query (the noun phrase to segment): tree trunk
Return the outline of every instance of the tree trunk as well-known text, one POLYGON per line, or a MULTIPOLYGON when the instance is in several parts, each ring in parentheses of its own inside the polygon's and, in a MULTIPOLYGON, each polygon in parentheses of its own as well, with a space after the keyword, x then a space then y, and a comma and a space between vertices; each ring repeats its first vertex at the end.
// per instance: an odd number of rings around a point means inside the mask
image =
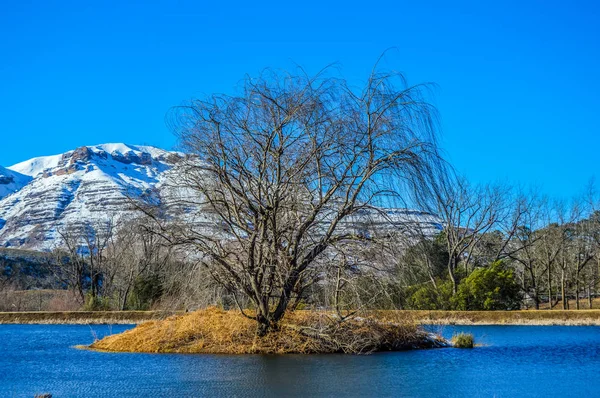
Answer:
POLYGON ((530 275, 532 284, 533 286, 533 297, 535 305, 535 309, 539 311, 539 303, 540 305, 538 286, 535 275, 533 271, 533 267, 529 268, 529 270, 530 275))
MULTIPOLYGON (((288 307, 291 295, 293 291, 301 276, 299 270, 293 270, 291 274, 288 277, 283 287, 281 296, 279 297, 277 305, 275 309, 272 313, 271 319, 269 321, 269 327, 276 325, 283 317, 288 307)), ((268 305, 267 310, 268 312, 268 305)))
POLYGON ((551 310, 553 307, 552 300, 552 296, 551 291, 552 293, 551 276, 551 268, 552 267, 548 266, 547 276, 548 286, 548 301, 549 309, 551 310))
POLYGON ((436 292, 438 291, 438 288, 432 269, 433 268, 431 262, 428 258, 429 257, 425 256, 425 260, 427 265, 427 270, 429 278, 433 285, 436 292))
POLYGON ((127 301, 129 293, 134 282, 134 278, 133 277, 134 273, 133 269, 131 269, 127 283, 126 289, 123 295, 123 297, 121 305, 121 310, 125 310, 127 305, 127 301))
POLYGON ((451 259, 448 265, 448 269, 450 278, 452 282, 453 288, 453 295, 457 295, 457 283, 455 273, 454 274, 455 264, 456 260, 454 259, 455 258, 451 259))
POLYGON ((129 285, 128 285, 123 295, 123 296, 121 304, 121 310, 124 311, 127 309, 127 301, 129 293, 130 288, 129 285))
POLYGON ((591 286, 588 284, 587 288, 588 302, 588 309, 592 309, 593 307, 593 303, 591 290, 591 286))
POLYGON ((565 279, 564 268, 561 274, 561 292, 562 298, 563 310, 566 310, 568 307, 565 289, 565 279))
POLYGON ((263 337, 269 332, 270 326, 268 321, 258 321, 258 325, 256 334, 260 337, 263 337))
POLYGON ((79 296, 81 304, 85 304, 85 294, 83 290, 83 285, 80 278, 80 280, 77 285, 77 292, 79 296))
POLYGON ((580 297, 580 286, 579 275, 579 271, 576 276, 576 288, 575 292, 576 296, 576 309, 579 310, 580 308, 580 300, 579 295, 580 297))

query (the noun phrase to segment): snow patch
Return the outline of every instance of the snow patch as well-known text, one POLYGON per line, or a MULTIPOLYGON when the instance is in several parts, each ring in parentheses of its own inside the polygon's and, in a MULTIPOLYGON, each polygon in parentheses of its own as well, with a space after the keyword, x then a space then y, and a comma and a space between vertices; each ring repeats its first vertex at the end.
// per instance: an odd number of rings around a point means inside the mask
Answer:
POLYGON ((32 178, 17 172, 4 168, 0 166, 0 199, 6 196, 19 190, 30 182, 32 178))
POLYGON ((44 170, 50 169, 58 166, 63 154, 48 156, 34 158, 14 165, 7 168, 13 171, 32 177, 36 177, 44 172, 44 170))

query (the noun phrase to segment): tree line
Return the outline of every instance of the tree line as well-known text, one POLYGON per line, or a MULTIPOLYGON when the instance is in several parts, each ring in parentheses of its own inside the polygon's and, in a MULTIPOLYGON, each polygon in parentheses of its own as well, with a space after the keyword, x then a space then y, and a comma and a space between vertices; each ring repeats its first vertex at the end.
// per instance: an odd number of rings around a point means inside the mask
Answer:
POLYGON ((405 306, 409 308, 479 310, 534 308, 555 308, 570 309, 593 308, 593 300, 597 294, 600 265, 600 214, 598 210, 598 200, 592 183, 585 194, 567 203, 541 196, 533 190, 526 192, 499 185, 473 187, 463 180, 456 180, 451 189, 438 203, 438 213, 443 221, 444 229, 433 239, 423 239, 409 249, 397 264, 400 280, 406 280, 405 306))
MULTIPOLYGON (((345 234, 367 233, 368 237, 338 245, 334 254, 316 260, 301 287, 290 293, 290 308, 327 308, 340 312, 363 309, 510 310, 524 308, 552 308, 569 309, 594 308, 594 298, 598 295, 600 264, 600 213, 596 196, 591 187, 588 194, 568 205, 536 194, 513 190, 505 186, 471 186, 464 179, 455 181, 451 189, 439 196, 437 204, 440 229, 436 234, 415 223, 406 228, 356 225, 346 229, 345 234)), ((158 234, 155 220, 144 216, 120 224, 112 219, 83 224, 65 231, 58 229, 63 244, 47 255, 42 275, 54 277, 54 287, 70 291, 74 300, 86 309, 124 310, 160 308, 171 309, 191 309, 212 305, 252 308, 253 304, 205 264, 200 256, 194 258, 188 244, 173 241, 173 224, 158 234)), ((6 274, 2 280, 4 289, 10 289, 10 279, 6 274)), ((177 222, 177 235, 187 226, 177 222)))

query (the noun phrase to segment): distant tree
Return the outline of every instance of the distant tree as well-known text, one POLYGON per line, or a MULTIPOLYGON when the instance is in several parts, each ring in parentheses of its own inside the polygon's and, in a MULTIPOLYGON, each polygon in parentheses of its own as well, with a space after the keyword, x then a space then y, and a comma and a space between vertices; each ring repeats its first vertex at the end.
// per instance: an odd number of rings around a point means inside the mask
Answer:
POLYGON ((110 295, 119 309, 146 309, 159 299, 163 292, 162 280, 173 257, 173 251, 160 236, 152 233, 144 227, 149 223, 145 218, 130 219, 116 231, 104 252, 106 259, 103 274, 103 286, 105 294, 110 295))
POLYGON ((394 276, 395 280, 405 286, 419 284, 426 280, 430 282, 434 289, 438 289, 438 281, 447 275, 448 252, 442 235, 439 234, 433 238, 426 236, 421 237, 411 245, 407 246, 394 247, 394 251, 395 257, 391 257, 388 261, 394 262, 396 270, 394 276))
POLYGON ((476 269, 466 278, 460 283, 457 294, 453 299, 456 309, 463 310, 514 310, 520 308, 522 297, 521 289, 516 280, 512 269, 505 265, 504 261, 496 261, 488 267, 476 269))
POLYGON ((540 253, 540 246, 545 237, 543 229, 548 221, 549 211, 547 200, 536 195, 530 195, 526 198, 520 199, 515 205, 515 212, 518 212, 519 217, 515 219, 515 227, 510 239, 510 244, 506 252, 506 257, 513 261, 513 265, 519 276, 523 292, 529 296, 533 301, 536 309, 539 309, 542 286, 544 274, 548 275, 541 262, 540 253))
POLYGON ((343 79, 274 73, 268 70, 258 77, 245 79, 242 93, 238 96, 216 95, 177 109, 174 121, 182 147, 191 156, 180 164, 178 177, 172 180, 173 187, 186 193, 183 203, 201 208, 217 221, 218 231, 188 221, 170 229, 160 220, 162 232, 175 245, 186 245, 210 273, 238 302, 249 301, 256 312, 248 313, 239 305, 243 314, 257 321, 260 336, 277 326, 291 302, 327 270, 328 258, 358 242, 365 242, 375 238, 346 227, 357 214, 394 200, 421 202, 431 197, 432 187, 444 168, 436 144, 435 111, 426 100, 424 85, 407 86, 401 74, 373 72, 362 91, 353 90, 343 79))
POLYGON ((456 178, 439 185, 436 191, 437 211, 444 223, 444 230, 440 236, 445 244, 448 255, 447 269, 449 278, 452 282, 454 295, 460 281, 457 275, 458 266, 462 263, 464 267, 464 274, 469 274, 469 265, 472 261, 475 249, 486 235, 501 220, 504 203, 505 188, 493 186, 472 186, 463 178, 456 178))
POLYGON ((408 309, 421 310, 453 310, 453 285, 451 280, 447 279, 445 280, 441 279, 436 281, 435 285, 426 283, 426 284, 417 285, 409 289, 408 290, 407 304, 406 305, 408 309))
POLYGON ((74 293, 77 301, 82 305, 85 303, 86 283, 86 279, 88 274, 86 257, 80 249, 79 235, 74 231, 61 228, 57 228, 57 232, 61 239, 61 245, 53 250, 51 255, 47 261, 47 267, 53 274, 56 280, 70 291, 74 293))
POLYGON ((114 218, 108 217, 104 220, 88 221, 65 228, 61 226, 57 228, 60 246, 53 250, 53 255, 46 264, 55 277, 59 281, 70 290, 76 293, 76 297, 80 303, 85 303, 87 309, 97 309, 100 305, 100 297, 106 284, 104 280, 106 272, 109 268, 107 250, 113 238, 116 225, 114 218))

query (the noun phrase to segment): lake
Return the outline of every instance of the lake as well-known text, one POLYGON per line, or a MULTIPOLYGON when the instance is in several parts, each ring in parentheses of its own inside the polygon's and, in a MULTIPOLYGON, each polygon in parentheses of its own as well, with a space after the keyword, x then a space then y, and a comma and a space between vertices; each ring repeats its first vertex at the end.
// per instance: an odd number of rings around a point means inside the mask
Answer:
POLYGON ((446 337, 460 331, 471 332, 482 346, 469 351, 451 348, 375 354, 367 356, 323 355, 251 356, 102 353, 73 349, 72 345, 92 343, 94 335, 101 337, 107 334, 120 332, 133 326, 31 325, 0 325, 0 397, 33 397, 35 393, 51 392, 55 397, 189 397, 236 396, 240 397, 329 396, 460 397, 535 397, 600 396, 600 327, 565 326, 447 326, 440 329, 446 337))

